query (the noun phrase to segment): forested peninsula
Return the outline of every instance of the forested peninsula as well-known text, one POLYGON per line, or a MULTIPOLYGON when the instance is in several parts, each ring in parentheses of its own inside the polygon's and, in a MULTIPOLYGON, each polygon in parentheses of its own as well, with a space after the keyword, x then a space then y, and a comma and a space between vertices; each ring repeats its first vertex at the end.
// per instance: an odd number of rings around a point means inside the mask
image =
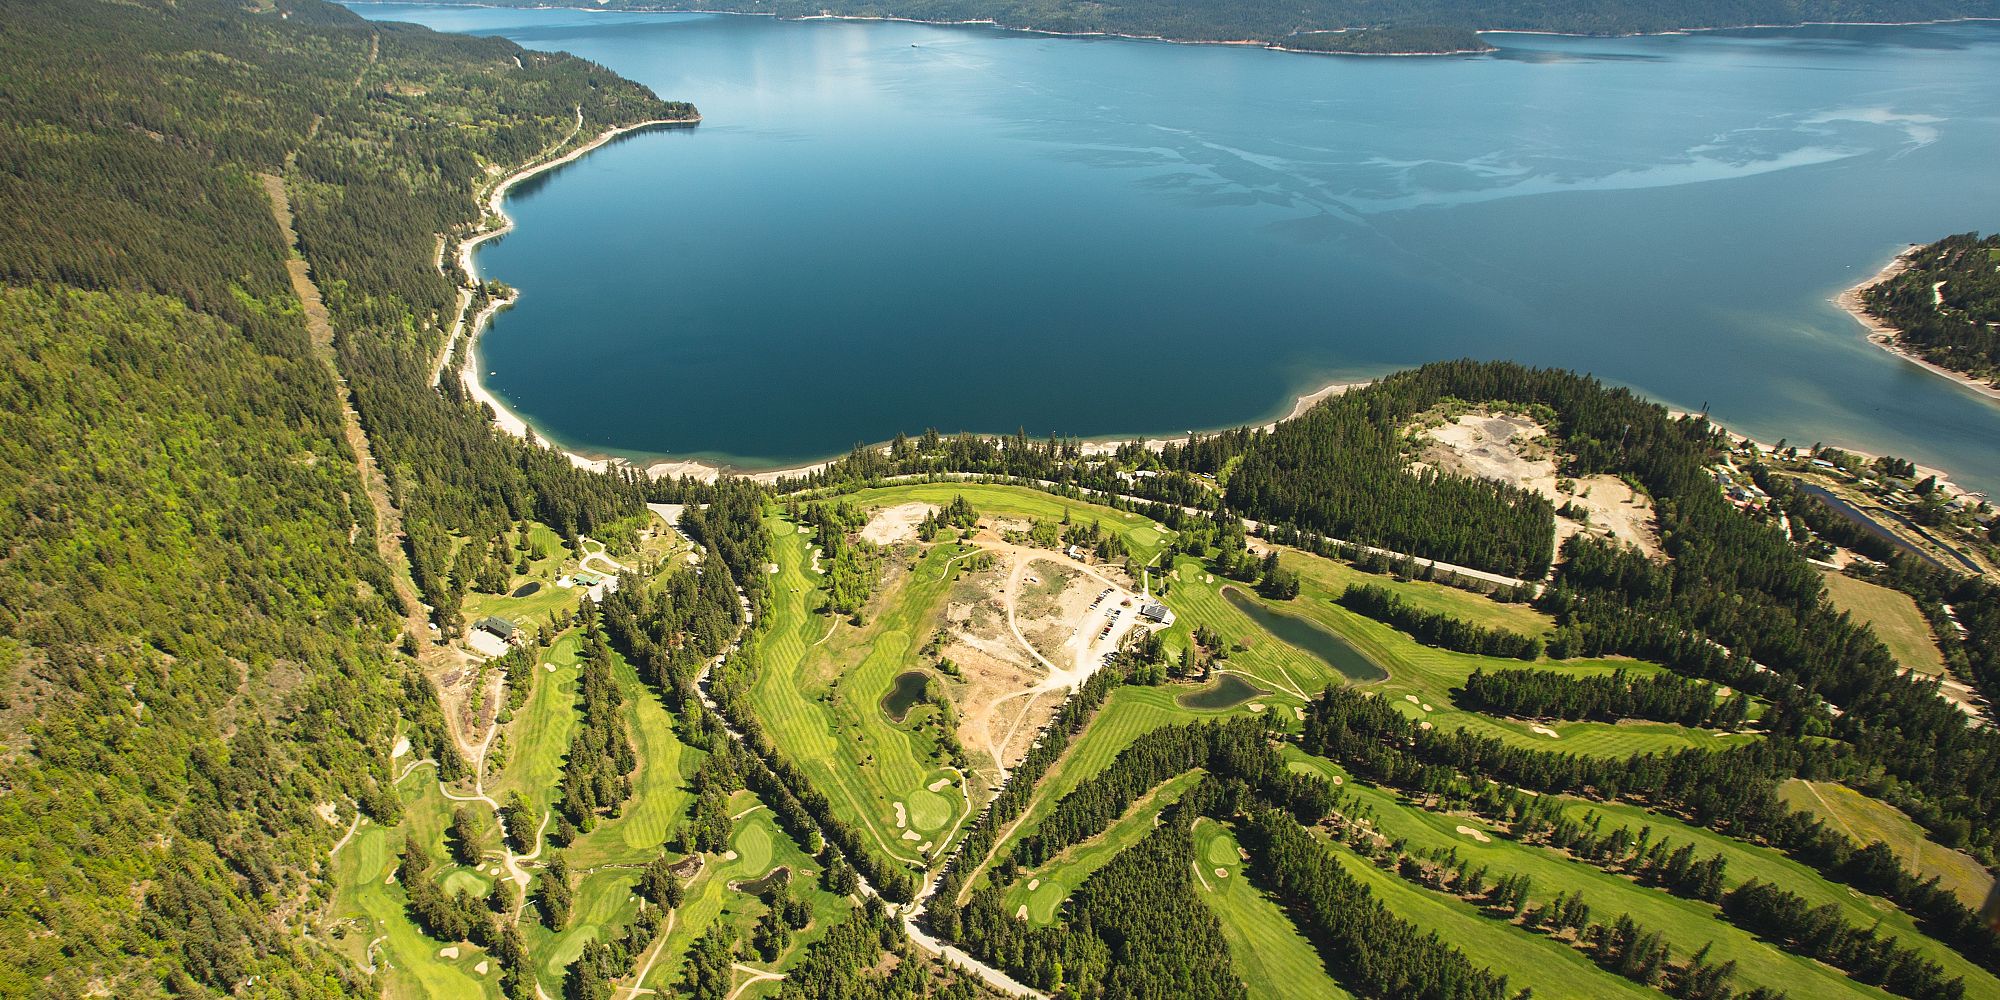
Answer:
MULTIPOLYGON (((1811 23, 1894 23, 2000 17, 2000 0, 1699 0, 1687 4, 1665 0, 1537 0, 1523 4, 1488 0, 1303 0, 1295 5, 1243 0, 1196 4, 1159 0, 1118 0, 1104 4, 1087 0, 603 0, 591 9, 670 11, 717 11, 793 17, 889 18, 940 23, 988 22, 1004 28, 1067 34, 1105 34, 1189 42, 1260 43, 1283 50, 1376 55, 1456 54, 1491 50, 1479 31, 1524 31, 1595 35, 1619 35, 1750 26, 1790 26, 1811 23)), ((504 6, 547 6, 540 0, 492 0, 504 6)), ((487 0, 441 0, 452 4, 487 0)))
POLYGON ((2000 399, 2000 233, 1982 238, 1975 232, 1951 236, 1931 244, 1911 248, 1871 283, 1856 290, 1859 301, 1847 303, 1866 323, 1871 317, 1876 341, 1952 374, 2000 399))

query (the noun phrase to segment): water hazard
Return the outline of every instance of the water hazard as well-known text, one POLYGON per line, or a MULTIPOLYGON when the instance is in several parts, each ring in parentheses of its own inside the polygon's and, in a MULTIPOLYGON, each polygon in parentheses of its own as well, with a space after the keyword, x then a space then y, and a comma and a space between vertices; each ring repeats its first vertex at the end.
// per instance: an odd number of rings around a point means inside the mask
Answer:
POLYGON ((1318 658, 1352 681, 1363 682, 1382 680, 1389 676, 1387 671, 1338 635, 1315 622, 1295 615, 1274 611, 1235 588, 1226 588, 1223 595, 1229 603, 1278 639, 1318 658))

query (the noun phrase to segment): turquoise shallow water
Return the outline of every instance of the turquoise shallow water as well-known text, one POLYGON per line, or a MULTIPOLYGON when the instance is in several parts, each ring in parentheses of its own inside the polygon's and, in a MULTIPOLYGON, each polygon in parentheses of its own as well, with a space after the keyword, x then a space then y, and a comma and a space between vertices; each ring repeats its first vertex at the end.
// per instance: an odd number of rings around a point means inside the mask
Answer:
POLYGON ((2000 492, 2000 407, 1875 349, 1829 299, 1911 242, 2000 225, 2000 25, 1805 28, 1621 39, 1498 35, 1499 55, 1448 59, 1358 59, 888 23, 784 22, 754 17, 361 5, 359 12, 576 52, 703 109, 701 127, 634 135, 516 190, 507 204, 520 228, 479 254, 479 268, 524 293, 480 341, 489 386, 556 441, 597 452, 785 464, 924 429, 1105 436, 1219 427, 1267 417, 1314 385, 1456 356, 1499 357, 1586 370, 1766 439, 1835 442, 1945 466, 1965 485, 2000 492))

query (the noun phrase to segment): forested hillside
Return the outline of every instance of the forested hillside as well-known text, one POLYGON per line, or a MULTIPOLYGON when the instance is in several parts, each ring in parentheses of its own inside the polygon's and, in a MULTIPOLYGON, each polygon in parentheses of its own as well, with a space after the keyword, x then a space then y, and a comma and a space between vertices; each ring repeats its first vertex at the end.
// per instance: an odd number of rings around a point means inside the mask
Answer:
POLYGON ((313 877, 357 806, 384 821, 399 807, 387 788, 390 747, 400 736, 451 773, 459 766, 431 687, 407 652, 396 574, 375 546, 378 525, 342 429, 341 390, 313 343, 284 267, 289 251, 260 175, 289 188, 303 247, 331 314, 339 362, 412 535, 421 589, 452 616, 451 538, 531 514, 573 532, 638 509, 635 487, 587 475, 490 432, 479 410, 429 389, 428 372, 459 290, 439 266, 435 235, 476 222, 475 187, 490 175, 606 125, 688 113, 580 59, 527 52, 510 43, 372 23, 318 0, 239 5, 222 0, 22 2, 0 4, 0 510, 0 891, 0 995, 333 994, 365 989, 357 973, 298 932, 327 889, 313 877))
MULTIPOLYGON (((1293 49, 1371 53, 1428 53, 1477 48, 1477 30, 1552 31, 1585 34, 1624 34, 1745 25, 1794 25, 1811 22, 1906 22, 2000 15, 2000 4, 1992 0, 1609 0, 1605 2, 1551 0, 1511 3, 1488 0, 1309 0, 1288 4, 1251 0, 1190 4, 1159 0, 1122 0, 1106 3, 1077 0, 648 0, 604 0, 603 8, 639 10, 720 10, 803 18, 828 13, 845 16, 890 17, 947 22, 989 20, 1006 27, 1077 33, 1104 33, 1195 41, 1256 40, 1293 49), (1365 28, 1345 38, 1311 33, 1365 28)), ((538 0, 500 0, 504 5, 539 6, 538 0)))
POLYGON ((2000 379, 2000 233, 1981 239, 1977 233, 1959 234, 1913 250, 1906 257, 1909 266, 1900 273, 1867 289, 1862 296, 1867 311, 1896 329, 1895 342, 1935 364, 1991 382, 2000 379))

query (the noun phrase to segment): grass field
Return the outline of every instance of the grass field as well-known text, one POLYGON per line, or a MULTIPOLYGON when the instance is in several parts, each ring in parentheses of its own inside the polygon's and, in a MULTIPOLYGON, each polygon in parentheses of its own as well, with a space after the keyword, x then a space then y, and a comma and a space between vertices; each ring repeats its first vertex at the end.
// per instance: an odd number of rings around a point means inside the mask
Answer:
MULTIPOLYGON (((339 936, 341 949, 365 968, 373 961, 387 996, 498 997, 497 973, 482 977, 473 970, 486 957, 481 950, 461 945, 457 959, 439 956, 445 946, 424 936, 406 916, 406 893, 399 881, 388 881, 399 865, 407 833, 415 833, 423 843, 439 842, 453 805, 441 795, 435 780, 423 780, 430 772, 420 771, 401 786, 406 815, 405 824, 387 828, 365 823, 332 860, 336 891, 328 910, 329 918, 345 928, 339 936)), ((466 870, 440 863, 431 874, 446 881, 478 878, 466 870)))
POLYGON ((531 693, 504 729, 508 747, 503 767, 488 776, 486 788, 489 795, 504 805, 516 791, 526 797, 539 817, 553 805, 567 753, 577 725, 580 635, 572 630, 556 638, 542 660, 557 667, 553 672, 539 667, 532 673, 531 693))
POLYGON ((1836 572, 1824 572, 1823 576, 1830 601, 1858 621, 1867 623, 1887 647, 1898 663, 1926 676, 1935 676, 1945 672, 1945 664, 1928 623, 1910 595, 1836 572))
POLYGON ((1287 547, 1279 547, 1282 567, 1299 572, 1303 583, 1309 583, 1326 594, 1337 597, 1352 583, 1368 584, 1389 590, 1419 610, 1447 614, 1483 626, 1534 636, 1547 634, 1555 624, 1550 617, 1527 604, 1506 603, 1451 586, 1366 572, 1336 561, 1287 547))
POLYGON ((1384 872, 1348 850, 1336 848, 1337 855, 1352 875, 1365 884, 1393 913, 1430 931, 1464 951, 1473 963, 1507 976, 1511 990, 1532 986, 1535 997, 1559 1000, 1596 1000, 1611 997, 1659 999, 1659 992, 1598 968, 1586 955, 1568 945, 1481 915, 1471 904, 1412 885, 1393 873, 1384 872))
MULTIPOLYGON (((1561 722, 1550 725, 1557 739, 1536 733, 1529 723, 1456 709, 1451 694, 1474 669, 1501 670, 1529 666, 1524 661, 1458 653, 1419 644, 1408 635, 1332 603, 1346 587, 1341 574, 1362 574, 1317 556, 1286 551, 1281 563, 1302 573, 1301 596, 1285 603, 1265 601, 1246 588, 1237 589, 1276 611, 1307 618, 1329 630, 1389 672, 1388 679, 1359 685, 1390 698, 1405 712, 1442 728, 1464 728, 1523 747, 1615 756, 1693 746, 1715 748, 1754 738, 1660 723, 1561 722)), ((1165 601, 1181 616, 1169 634, 1169 644, 1185 644, 1195 625, 1206 624, 1250 649, 1230 654, 1224 669, 1240 672, 1273 694, 1262 700, 1289 707, 1303 702, 1296 694, 1315 695, 1326 686, 1348 682, 1322 660, 1272 637, 1220 594, 1225 581, 1214 577, 1201 561, 1184 557, 1175 563, 1176 581, 1165 601)), ((1463 616, 1498 622, 1538 612, 1434 584, 1400 584, 1412 597, 1421 592, 1428 605, 1463 616)), ((1635 674, 1659 671, 1657 665, 1623 659, 1543 661, 1536 665, 1581 675, 1606 673, 1622 668, 1635 674)), ((1388 577, 1371 577, 1376 582, 1395 583, 1388 577)))
POLYGON ((1814 813, 1861 845, 1880 840, 1890 845, 1906 865, 1923 877, 1938 876, 1942 884, 1975 910, 1982 906, 1995 884, 1993 874, 1967 854, 1930 842, 1924 829, 1897 808, 1835 782, 1811 782, 1795 779, 1784 783, 1779 796, 1794 809, 1814 813))
POLYGON ((1879 919, 1883 933, 1893 933, 1924 956, 1943 965, 1950 975, 1963 975, 1967 982, 1967 997, 2000 998, 2000 979, 1978 968, 1946 946, 1921 934, 1910 917, 1888 902, 1828 881, 1810 868, 1774 850, 1750 845, 1631 805, 1580 801, 1571 803, 1568 812, 1579 817, 1594 810, 1602 819, 1605 832, 1620 823, 1636 833, 1643 826, 1652 826, 1655 838, 1665 837, 1680 842, 1695 841, 1698 855, 1722 853, 1728 861, 1726 884, 1733 886, 1753 878, 1780 885, 1816 906, 1830 903, 1842 908, 1848 922, 1872 927, 1879 919))
POLYGON ((829 795, 839 816, 868 830, 883 854, 917 867, 926 864, 921 845, 930 841, 936 854, 966 812, 962 803, 927 791, 939 777, 956 778, 943 764, 928 723, 934 709, 912 710, 900 724, 891 721, 880 704, 898 673, 917 665, 916 652, 934 629, 956 568, 946 564, 965 549, 951 543, 929 547, 909 572, 890 570, 884 592, 868 605, 867 624, 860 627, 817 613, 823 597, 809 562, 809 539, 787 520, 768 519, 778 571, 772 578, 762 665, 751 691, 759 718, 786 757, 808 772, 814 786, 829 795), (906 826, 898 826, 897 803, 904 804, 906 826), (917 841, 902 836, 913 827, 917 841))
MULTIPOLYGON (((756 808, 757 800, 745 791, 732 798, 731 807, 739 817, 730 844, 737 857, 711 856, 688 886, 682 905, 675 912, 673 928, 656 947, 661 949, 645 982, 634 985, 674 996, 688 951, 696 940, 719 922, 730 924, 747 946, 752 926, 768 907, 755 896, 730 888, 730 884, 757 879, 781 864, 793 871, 792 892, 813 904, 813 923, 795 935, 791 946, 772 966, 753 955, 744 961, 758 968, 784 968, 803 955, 803 949, 849 913, 849 901, 821 890, 817 882, 818 864, 777 827, 768 808, 756 808)), ((755 987, 744 995, 775 993, 775 985, 760 993, 755 987)))
POLYGON ((1196 881, 1196 891, 1221 922, 1235 971, 1247 986, 1249 996, 1258 1000, 1288 1000, 1297 996, 1343 1000, 1352 996, 1332 979, 1315 949, 1299 932, 1280 906, 1245 878, 1237 841, 1227 827, 1204 818, 1195 820, 1194 832, 1197 860, 1202 866, 1202 879, 1196 881), (1228 874, 1217 877, 1215 869, 1221 869, 1228 874))
MULTIPOLYGON (((1200 719, 1218 719, 1233 713, 1229 711, 1204 712, 1180 707, 1174 698, 1186 688, 1122 686, 1113 690, 1089 727, 1075 739, 1063 757, 1052 767, 1014 827, 996 845, 995 856, 1035 829, 1060 800, 1082 782, 1104 771, 1126 747, 1140 736, 1157 728, 1200 719)), ((987 876, 983 871, 967 882, 968 890, 987 876)))
MULTIPOLYGON (((578 556, 553 529, 539 522, 530 522, 529 542, 540 545, 546 554, 542 559, 532 560, 526 573, 516 573, 514 564, 508 565, 508 584, 503 594, 467 593, 461 612, 468 624, 492 614, 532 628, 547 620, 551 612, 575 608, 585 590, 557 586, 557 580, 582 568, 578 556), (512 596, 528 584, 537 584, 533 593, 518 597, 512 596)), ((653 533, 632 552, 612 557, 624 565, 634 565, 640 560, 658 561, 691 547, 674 531, 668 531, 656 515, 645 511, 643 516, 622 522, 654 528, 653 533)), ((595 573, 603 569, 602 562, 593 561, 589 571, 595 573)), ((600 551, 597 546, 585 543, 586 553, 600 551)), ((509 543, 517 543, 517 532, 509 531, 509 543)))
MULTIPOLYGON (((1665 934, 1680 957, 1708 942, 1716 961, 1736 961, 1738 987, 1763 986, 1812 997, 1877 997, 1881 994, 1824 965, 1789 954, 1720 919, 1715 905, 1680 898, 1636 883, 1542 847, 1518 844, 1493 831, 1487 844, 1457 831, 1460 825, 1484 831, 1491 829, 1483 820, 1434 813, 1406 802, 1392 793, 1347 780, 1345 787, 1351 797, 1370 808, 1380 834, 1409 842, 1410 849, 1451 848, 1474 866, 1487 865, 1492 874, 1527 874, 1533 879, 1532 900, 1542 904, 1559 892, 1580 891, 1591 906, 1594 920, 1605 921, 1628 912, 1638 921, 1665 934)), ((1287 747, 1295 768, 1324 776, 1342 775, 1339 767, 1287 747)), ((1793 891, 1802 877, 1841 893, 1801 866, 1789 871, 1759 868, 1793 891)), ((1644 815, 1657 839, 1670 824, 1677 831, 1667 835, 1678 844, 1690 842, 1679 826, 1666 818, 1644 815)), ((1731 885, 1746 881, 1752 873, 1732 856, 1727 876, 1731 885)), ((1858 910, 1848 918, 1867 925, 1879 912, 1858 910)), ((1705 837, 1697 847, 1698 857, 1714 853, 1715 845, 1705 837)), ((2000 990, 2000 981, 1978 972, 1985 985, 2000 990)), ((1995 996, 1975 986, 1967 995, 1995 996)), ((1977 972, 1961 958, 1957 964, 1968 972, 1977 972)), ((1542 995, 1540 982, 1524 979, 1542 995)), ((1933 942, 1923 942, 1941 953, 1945 949, 1933 942)))
POLYGON ((683 819, 692 799, 686 782, 700 763, 703 753, 689 748, 678 739, 673 720, 657 696, 640 682, 633 667, 614 650, 612 668, 624 701, 621 707, 637 758, 632 794, 616 817, 603 820, 569 847, 568 860, 575 869, 611 864, 643 864, 651 861, 683 819))
POLYGON ((1122 851, 1140 841, 1152 831, 1162 810, 1176 801, 1202 779, 1203 772, 1192 771, 1166 781, 1136 803, 1106 831, 1079 844, 1073 845, 1034 871, 1023 871, 1006 893, 1002 904, 1007 913, 1015 913, 1025 905, 1029 922, 1043 927, 1055 923, 1060 905, 1083 882, 1122 851))

